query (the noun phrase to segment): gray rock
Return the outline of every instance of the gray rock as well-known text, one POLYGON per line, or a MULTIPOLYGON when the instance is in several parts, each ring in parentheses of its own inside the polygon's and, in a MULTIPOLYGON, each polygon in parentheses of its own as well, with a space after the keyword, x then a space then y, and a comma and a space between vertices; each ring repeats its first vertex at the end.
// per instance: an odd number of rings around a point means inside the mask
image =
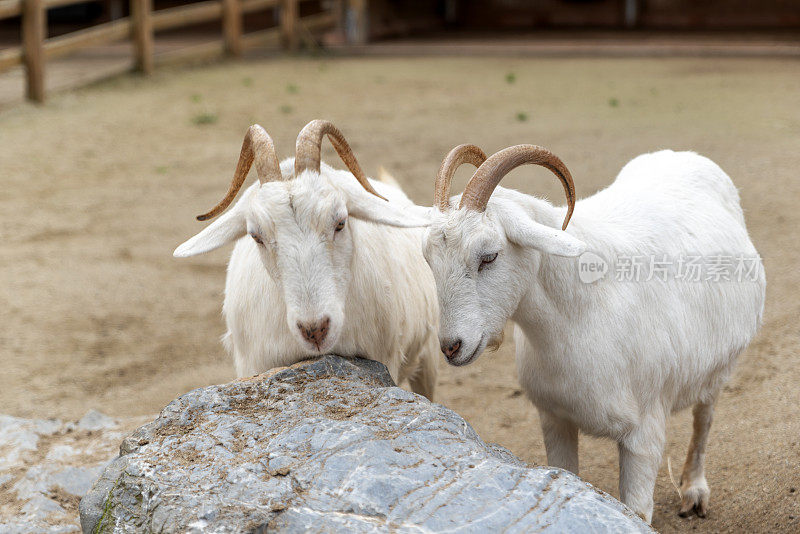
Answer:
POLYGON ((109 465, 80 504, 83 532, 260 532, 271 531, 364 532, 369 531, 424 532, 526 532, 540 529, 555 532, 651 532, 649 527, 620 503, 565 471, 551 468, 530 468, 501 447, 485 444, 458 414, 394 386, 382 363, 330 356, 220 386, 197 389, 168 404, 157 419, 123 440, 121 456, 109 465))
POLYGON ((77 426, 78 430, 94 431, 112 429, 117 427, 118 425, 116 421, 110 417, 95 410, 90 410, 78 421, 77 426))
POLYGON ((50 434, 46 421, 27 420, 6 415, 0 415, 0 455, 0 470, 5 470, 16 466, 27 452, 36 450, 40 434, 50 434))
POLYGON ((63 423, 58 420, 33 420, 0 415, 0 533, 51 533, 78 532, 80 528, 78 509, 79 500, 89 489, 108 463, 118 456, 119 443, 128 431, 145 421, 141 418, 128 419, 122 429, 110 418, 92 409, 81 421, 63 423))

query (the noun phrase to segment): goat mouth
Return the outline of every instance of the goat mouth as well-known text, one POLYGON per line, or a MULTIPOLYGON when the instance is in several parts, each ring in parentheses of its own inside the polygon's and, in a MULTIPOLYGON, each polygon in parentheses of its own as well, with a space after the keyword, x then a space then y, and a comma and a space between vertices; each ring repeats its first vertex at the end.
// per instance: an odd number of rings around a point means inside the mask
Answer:
POLYGON ((326 342, 322 343, 323 344, 306 343, 307 348, 308 348, 312 355, 319 356, 323 355, 327 353, 332 349, 332 345, 326 342))
POLYGON ((481 334, 481 337, 473 352, 470 355, 470 356, 463 360, 449 362, 455 366, 463 366, 467 365, 472 362, 481 354, 485 347, 485 342, 486 336, 481 334))
POLYGON ((333 347, 333 343, 328 339, 323 340, 321 343, 317 343, 300 338, 299 340, 302 346, 309 357, 321 356, 330 352, 333 347))

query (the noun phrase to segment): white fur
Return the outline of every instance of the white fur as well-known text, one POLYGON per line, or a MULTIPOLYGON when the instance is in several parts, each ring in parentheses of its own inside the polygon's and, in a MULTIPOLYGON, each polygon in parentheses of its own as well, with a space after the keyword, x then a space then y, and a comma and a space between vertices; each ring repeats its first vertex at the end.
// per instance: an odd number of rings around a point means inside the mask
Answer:
POLYGON ((222 340, 233 357, 238 376, 253 375, 278 366, 285 366, 316 355, 330 352, 345 356, 361 356, 385 363, 396 382, 409 379, 413 390, 432 398, 436 379, 438 310, 433 279, 420 252, 424 221, 408 211, 413 205, 400 189, 381 182, 370 182, 389 202, 367 193, 350 173, 322 165, 320 173, 308 171, 293 179, 293 158, 281 163, 282 174, 289 180, 251 185, 230 210, 175 251, 175 256, 187 256, 211 250, 238 238, 228 266, 223 312, 228 329, 222 340), (302 337, 297 323, 312 322, 326 316, 330 318, 330 332, 319 347, 302 337), (341 232, 333 231, 340 220, 347 220, 341 232), (259 245, 251 236, 258 236, 264 243, 259 245))
POLYGON ((578 202, 566 233, 560 230, 566 208, 498 186, 484 213, 462 210, 434 214, 423 250, 436 279, 440 308, 440 341, 443 345, 461 339, 461 348, 452 363, 466 365, 500 337, 507 319, 514 320, 519 381, 540 412, 549 463, 578 473, 578 430, 617 441, 620 449, 620 498, 649 522, 652 516, 654 484, 665 441, 665 423, 671 412, 695 405, 695 433, 684 470, 682 511, 695 509, 704 515, 709 493, 702 465, 713 403, 739 355, 758 331, 763 311, 765 288, 764 270, 759 262, 755 281, 730 282, 663 280, 620 281, 612 271, 599 281, 587 285, 579 280, 577 258, 585 249, 600 255, 613 266, 621 256, 742 255, 755 258, 757 253, 747 233, 737 191, 728 176, 713 162, 692 152, 663 151, 639 156, 627 164, 610 187, 578 202), (498 258, 477 271, 482 257, 496 253, 498 258))

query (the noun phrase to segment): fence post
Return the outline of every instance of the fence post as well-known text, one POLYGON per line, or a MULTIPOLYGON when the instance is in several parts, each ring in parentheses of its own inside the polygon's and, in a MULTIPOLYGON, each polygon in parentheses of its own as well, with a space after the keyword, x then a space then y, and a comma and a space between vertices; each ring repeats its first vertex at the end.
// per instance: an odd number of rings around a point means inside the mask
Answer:
POLYGON ((145 74, 149 74, 153 72, 154 66, 154 54, 152 12, 152 0, 131 0, 131 13, 133 24, 135 55, 135 66, 137 70, 145 74))
POLYGON ((629 29, 637 27, 639 23, 640 14, 641 8, 639 0, 625 0, 624 5, 624 12, 623 14, 625 27, 629 29))
POLYGON ((334 0, 333 4, 334 8, 336 35, 337 41, 341 41, 339 44, 346 42, 346 0, 334 0))
POLYGON ((240 57, 242 54, 242 23, 241 0, 223 0, 223 28, 226 53, 235 57, 240 57))
POLYGON ((345 24, 347 41, 351 44, 363 44, 367 43, 369 36, 369 27, 368 0, 348 0, 348 4, 346 12, 346 19, 345 24))
POLYGON ((47 36, 46 8, 42 0, 23 0, 22 26, 23 40, 23 49, 26 72, 26 88, 27 98, 36 102, 43 102, 45 97, 44 76, 44 41, 47 36))
POLYGON ((297 0, 283 0, 281 12, 281 36, 284 47, 291 51, 296 50, 298 46, 297 25, 298 9, 297 0))

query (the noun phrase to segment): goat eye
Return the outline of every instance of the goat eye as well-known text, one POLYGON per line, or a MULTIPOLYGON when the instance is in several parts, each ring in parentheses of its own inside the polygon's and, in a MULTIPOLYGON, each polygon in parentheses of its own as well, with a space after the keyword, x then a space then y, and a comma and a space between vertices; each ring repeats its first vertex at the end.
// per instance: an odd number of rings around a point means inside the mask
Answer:
POLYGON ((262 239, 261 238, 261 237, 254 233, 250 233, 250 235, 253 239, 254 241, 260 245, 262 245, 264 244, 262 239))
POLYGON ((497 258, 498 254, 494 253, 495 254, 487 254, 482 256, 481 259, 481 263, 478 269, 480 271, 487 265, 493 262, 497 258))
POLYGON ((346 219, 341 219, 337 224, 335 228, 335 232, 339 232, 344 229, 345 225, 346 219))

